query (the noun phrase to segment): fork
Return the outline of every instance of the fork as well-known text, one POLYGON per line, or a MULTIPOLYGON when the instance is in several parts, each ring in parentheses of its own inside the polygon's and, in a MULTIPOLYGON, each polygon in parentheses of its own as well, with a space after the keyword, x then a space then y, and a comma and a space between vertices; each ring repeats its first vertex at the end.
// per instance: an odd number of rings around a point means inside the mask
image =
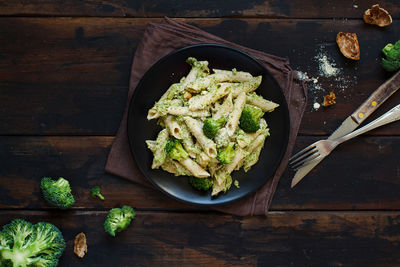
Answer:
POLYGON ((364 133, 384 125, 395 121, 400 120, 400 104, 399 104, 378 118, 363 127, 348 134, 342 137, 332 140, 322 140, 315 142, 291 157, 289 160, 289 164, 293 170, 297 170, 302 167, 306 165, 319 160, 329 155, 335 147, 344 142, 364 133))

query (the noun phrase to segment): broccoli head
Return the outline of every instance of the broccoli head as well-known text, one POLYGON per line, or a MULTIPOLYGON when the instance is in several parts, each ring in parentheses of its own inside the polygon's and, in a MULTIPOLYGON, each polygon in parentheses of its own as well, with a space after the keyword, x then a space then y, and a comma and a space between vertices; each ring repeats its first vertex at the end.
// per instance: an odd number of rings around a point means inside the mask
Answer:
POLYGON ((129 206, 125 205, 121 208, 114 208, 110 210, 105 221, 104 226, 105 232, 109 233, 111 236, 115 237, 116 233, 120 232, 124 230, 130 225, 131 221, 135 216, 136 215, 134 209, 129 206))
POLYGON ((41 181, 41 187, 43 195, 45 199, 49 204, 59 208, 64 209, 71 207, 75 202, 74 197, 71 192, 70 184, 67 180, 61 177, 56 181, 48 177, 44 177, 41 181))
POLYGON ((385 46, 382 50, 383 55, 384 53, 385 58, 382 58, 381 64, 384 69, 388 71, 395 71, 399 69, 400 69, 400 40, 398 40, 394 45, 390 43, 385 46))
POLYGON ((259 108, 254 106, 248 105, 246 105, 243 110, 240 119, 240 128, 249 133, 253 133, 260 129, 260 125, 259 123, 260 119, 263 115, 263 111, 259 108))
POLYGON ((61 256, 66 246, 66 244, 61 232, 57 227, 52 224, 44 222, 40 222, 34 225, 22 219, 14 219, 10 224, 5 225, 0 233, 0 266, 12 266, 16 267, 29 266, 53 267, 57 266, 59 257, 61 256))
POLYGON ((219 118, 221 119, 215 120, 211 118, 206 119, 203 125, 203 131, 204 135, 211 139, 213 139, 216 135, 219 130, 223 127, 226 122, 226 118, 224 117, 219 118))
POLYGON ((100 187, 99 186, 95 186, 91 188, 90 192, 92 197, 97 197, 102 200, 106 199, 104 197, 101 193, 100 187))
POLYGON ((213 184, 211 179, 205 178, 199 178, 191 176, 189 178, 189 182, 191 186, 200 191, 205 191, 209 190, 212 186, 213 184))
POLYGON ((180 161, 187 158, 188 156, 188 154, 184 149, 182 145, 180 140, 176 139, 171 139, 166 143, 165 147, 167 154, 173 159, 180 161))
POLYGON ((224 164, 228 164, 232 162, 235 156, 235 143, 233 142, 231 142, 224 148, 220 150, 218 150, 217 158, 220 162, 224 164))

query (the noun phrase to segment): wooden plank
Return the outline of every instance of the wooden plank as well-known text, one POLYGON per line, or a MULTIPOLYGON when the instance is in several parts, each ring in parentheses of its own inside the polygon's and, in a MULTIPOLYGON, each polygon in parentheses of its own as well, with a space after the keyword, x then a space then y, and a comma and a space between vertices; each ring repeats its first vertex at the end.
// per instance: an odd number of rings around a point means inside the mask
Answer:
MULTIPOLYGON (((117 205, 127 204, 143 210, 198 210, 199 208, 185 204, 178 203, 159 192, 104 173, 104 165, 112 141, 112 137, 0 137, 0 160, 2 164, 0 171, 0 209, 34 209, 49 208, 42 198, 39 186, 40 180, 43 176, 57 177, 62 176, 70 180, 76 201, 73 209, 85 209, 111 208, 117 205), (93 185, 101 185, 106 201, 91 198, 89 191, 93 185)), ((290 190, 290 181, 294 172, 287 170, 282 178, 272 203, 271 210, 399 210, 400 204, 400 141, 399 137, 360 137, 339 147, 294 188, 290 190)), ((299 137, 295 150, 297 151, 317 140, 317 137, 299 137)))
MULTIPOLYGON (((150 22, 160 22, 162 19, 72 18, 0 18, 0 100, 2 104, 0 115, 0 135, 67 135, 113 135, 117 130, 125 104, 131 63, 134 51, 143 33, 145 25, 150 22)), ((361 21, 338 20, 214 19, 183 19, 183 21, 194 24, 207 31, 233 42, 283 57, 288 57, 293 68, 301 71, 318 80, 316 84, 310 83, 308 105, 301 129, 301 135, 322 135, 330 133, 389 76, 379 65, 381 48, 389 41, 394 42, 399 37, 400 21, 396 21, 388 29, 366 26, 361 21), (347 60, 340 54, 335 42, 335 36, 338 31, 358 32, 361 49, 361 59, 358 63, 347 60), (319 74, 319 64, 318 56, 326 55, 341 72, 337 76, 325 77, 319 74), (315 101, 321 102, 324 95, 333 90, 337 96, 337 102, 335 106, 316 111, 311 107, 315 101)), ((400 127, 388 126, 374 132, 374 134, 396 135, 400 134, 400 127)), ((377 115, 400 102, 400 94, 396 93, 378 112, 377 115)))
POLYGON ((4 225, 14 218, 23 218, 35 223, 39 221, 47 221, 59 226, 67 242, 67 247, 60 261, 60 266, 213 266, 375 266, 396 266, 400 264, 400 212, 355 212, 345 213, 275 212, 266 217, 249 217, 245 218, 209 213, 157 213, 139 212, 130 227, 114 238, 103 232, 103 223, 106 215, 104 211, 67 212, 5 211, 0 213, 0 224, 4 225), (88 254, 81 260, 73 254, 73 237, 82 231, 87 235, 88 254))
POLYGON ((139 208, 152 209, 185 209, 191 207, 171 200, 159 192, 133 183, 121 178, 105 173, 104 168, 107 155, 113 139, 112 137, 32 137, 2 137, 0 157, 3 167, 0 171, 0 208, 20 208, 37 209, 41 207, 50 208, 43 199, 40 188, 40 181, 42 177, 47 176, 55 178, 64 177, 70 181, 76 202, 73 209, 92 208, 111 208, 117 205, 128 204, 139 208), (100 185, 106 201, 95 199, 90 196, 90 187, 100 185), (7 157, 10 162, 6 165, 7 157))
MULTIPOLYGON (((295 188, 291 189, 290 185, 294 172, 288 169, 281 180, 274 198, 272 209, 338 210, 386 210, 397 210, 400 205, 400 200, 396 191, 400 190, 400 146, 398 137, 358 137, 338 147, 300 182, 295 188)), ((319 137, 302 137, 297 140, 295 152, 299 151, 310 144, 320 139, 319 137)))
MULTIPOLYGON (((284 2, 277 0, 268 1, 256 0, 247 1, 243 0, 230 1, 228 5, 220 1, 168 1, 164 0, 144 1, 128 1, 124 0, 108 1, 91 0, 81 1, 63 1, 59 0, 53 1, 41 1, 37 0, 21 1, 12 1, 2 1, 2 7, 0 11, 0 15, 7 16, 22 16, 26 15, 33 16, 101 16, 124 17, 162 17, 166 16, 175 17, 271 17, 285 18, 287 17, 302 18, 362 18, 363 12, 377 2, 372 0, 356 2, 351 2, 344 0, 339 0, 332 2, 306 0, 302 1, 288 1, 284 2)), ((400 7, 395 2, 387 0, 378 3, 390 12, 394 18, 398 18, 400 13, 400 7)))

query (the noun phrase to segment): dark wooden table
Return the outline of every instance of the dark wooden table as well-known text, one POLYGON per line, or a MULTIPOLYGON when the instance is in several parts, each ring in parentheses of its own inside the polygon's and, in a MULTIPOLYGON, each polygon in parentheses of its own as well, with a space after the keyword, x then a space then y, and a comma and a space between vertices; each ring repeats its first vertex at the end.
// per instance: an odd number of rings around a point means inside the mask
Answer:
MULTIPOLYGON (((380 68, 381 47, 400 38, 400 3, 396 0, 379 1, 391 13, 395 22, 385 29, 364 24, 361 18, 364 11, 377 1, 311 1, 215 1, 126 1, 74 0, 68 1, 0 0, 0 224, 4 225, 14 218, 24 218, 33 222, 48 221, 60 227, 67 241, 67 247, 59 266, 290 266, 391 266, 400 264, 400 128, 398 123, 382 127, 340 147, 294 189, 290 189, 291 172, 286 170, 275 195, 268 217, 236 217, 179 203, 162 194, 105 173, 104 168, 106 157, 120 122, 126 99, 131 60, 147 22, 161 22, 163 16, 177 18, 235 43, 290 59, 291 66, 319 80, 309 86, 309 99, 296 145, 296 150, 328 135, 390 75, 380 68), (77 204, 69 211, 60 211, 47 206, 41 196, 38 183, 43 176, 65 177, 70 180, 77 204), (103 232, 103 222, 108 209, 128 203, 137 210, 137 217, 129 229, 114 239, 103 232), (344 59, 334 42, 338 31, 358 33, 361 49, 361 60, 356 62, 344 59), (338 77, 321 77, 317 55, 325 52, 342 72, 338 77), (73 237, 82 230, 88 237, 88 255, 80 260, 73 253, 73 237), (337 94, 337 105, 314 111, 312 105, 332 90, 337 94), (91 198, 88 192, 92 185, 101 185, 106 198, 104 202, 91 198)), ((372 119, 400 102, 399 91, 373 115, 372 119)))

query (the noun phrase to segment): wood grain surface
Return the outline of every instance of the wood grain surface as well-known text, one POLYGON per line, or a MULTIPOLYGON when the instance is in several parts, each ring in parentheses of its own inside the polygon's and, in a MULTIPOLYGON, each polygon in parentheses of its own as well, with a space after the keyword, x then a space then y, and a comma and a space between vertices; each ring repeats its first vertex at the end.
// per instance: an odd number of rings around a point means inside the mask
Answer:
MULTIPOLYGON (((330 134, 382 83, 391 76, 380 67, 381 50, 387 43, 398 41, 400 34, 400 3, 396 0, 378 2, 393 15, 394 23, 385 29, 363 24, 362 15, 375 1, 318 1, 312 0, 296 1, 209 1, 160 1, 94 0, 48 1, 28 0, 20 1, 0 0, 0 226, 18 217, 34 222, 49 221, 60 228, 68 243, 59 266, 329 266, 400 266, 400 130, 399 123, 385 126, 340 146, 292 190, 289 185, 294 172, 287 168, 278 186, 268 216, 242 217, 223 214, 205 207, 201 208, 175 201, 157 191, 105 173, 104 165, 125 108, 132 59, 147 24, 162 22, 164 16, 173 17, 235 43, 289 59, 291 67, 310 79, 307 83, 309 98, 294 150, 298 150, 330 134), (61 211, 47 205, 40 194, 39 183, 43 176, 66 177, 70 182, 77 203, 69 210, 61 211), (103 225, 108 209, 130 204, 138 213, 130 228, 113 238, 104 232, 103 225), (361 60, 356 62, 343 58, 334 40, 339 31, 357 33, 361 49, 361 60), (82 260, 73 254, 73 237, 83 231, 88 239, 88 253, 82 260), (337 95, 337 104, 327 108, 313 109, 313 104, 332 91, 337 95), (327 77, 321 73, 321 60, 325 55, 338 74, 327 77), (95 185, 100 185, 106 201, 90 197, 89 190, 95 185)), ((399 91, 371 116, 370 121, 400 102, 399 91)))
MULTIPOLYGON (((111 208, 117 205, 129 204, 143 210, 197 210, 198 207, 179 203, 170 199, 159 192, 104 173, 104 165, 113 137, 0 137, 0 160, 3 164, 0 170, 0 208, 35 209, 45 208, 52 209, 43 200, 39 187, 40 179, 44 176, 68 178, 71 183, 76 199, 73 209, 84 209, 111 208), (92 198, 88 192, 93 185, 100 185, 107 200, 103 202, 92 198)), ((293 172, 288 169, 283 176, 276 192, 271 208, 272 210, 398 210, 400 203, 400 137, 361 137, 340 146, 294 189, 289 188, 293 172)), ((298 150, 318 140, 318 137, 300 137, 294 150, 298 150)))
POLYGON ((79 211, 61 212, 31 211, 27 212, 13 211, 2 211, 0 215, 0 223, 5 224, 13 218, 24 218, 33 222, 45 220, 54 224, 60 228, 67 242, 67 247, 60 261, 60 266, 186 266, 235 266, 343 266, 351 262, 353 266, 396 266, 400 264, 399 234, 400 226, 400 212, 395 212, 337 212, 271 212, 268 217, 253 217, 243 218, 213 213, 171 213, 139 212, 131 226, 114 238, 103 232, 103 223, 107 213, 103 211, 79 211), (73 254, 72 244, 74 236, 82 231, 87 235, 88 252, 82 260, 73 254))
MULTIPOLYGON (((7 16, 81 16, 118 17, 162 17, 166 16, 175 17, 266 17, 289 18, 360 18, 366 9, 377 3, 375 0, 352 1, 343 0, 329 1, 297 0, 293 1, 284 1, 274 0, 270 1, 256 0, 236 0, 227 2, 209 0, 201 1, 189 0, 185 1, 169 0, 154 0, 150 1, 142 0, 137 1, 119 0, 110 1, 104 0, 77 0, 65 1, 61 0, 45 1, 34 0, 24 1, 7 1, 3 0, 1 3, 0 15, 7 16)), ((395 0, 387 0, 385 1, 379 1, 380 6, 388 10, 394 18, 399 18, 400 13, 400 9, 395 0)))

